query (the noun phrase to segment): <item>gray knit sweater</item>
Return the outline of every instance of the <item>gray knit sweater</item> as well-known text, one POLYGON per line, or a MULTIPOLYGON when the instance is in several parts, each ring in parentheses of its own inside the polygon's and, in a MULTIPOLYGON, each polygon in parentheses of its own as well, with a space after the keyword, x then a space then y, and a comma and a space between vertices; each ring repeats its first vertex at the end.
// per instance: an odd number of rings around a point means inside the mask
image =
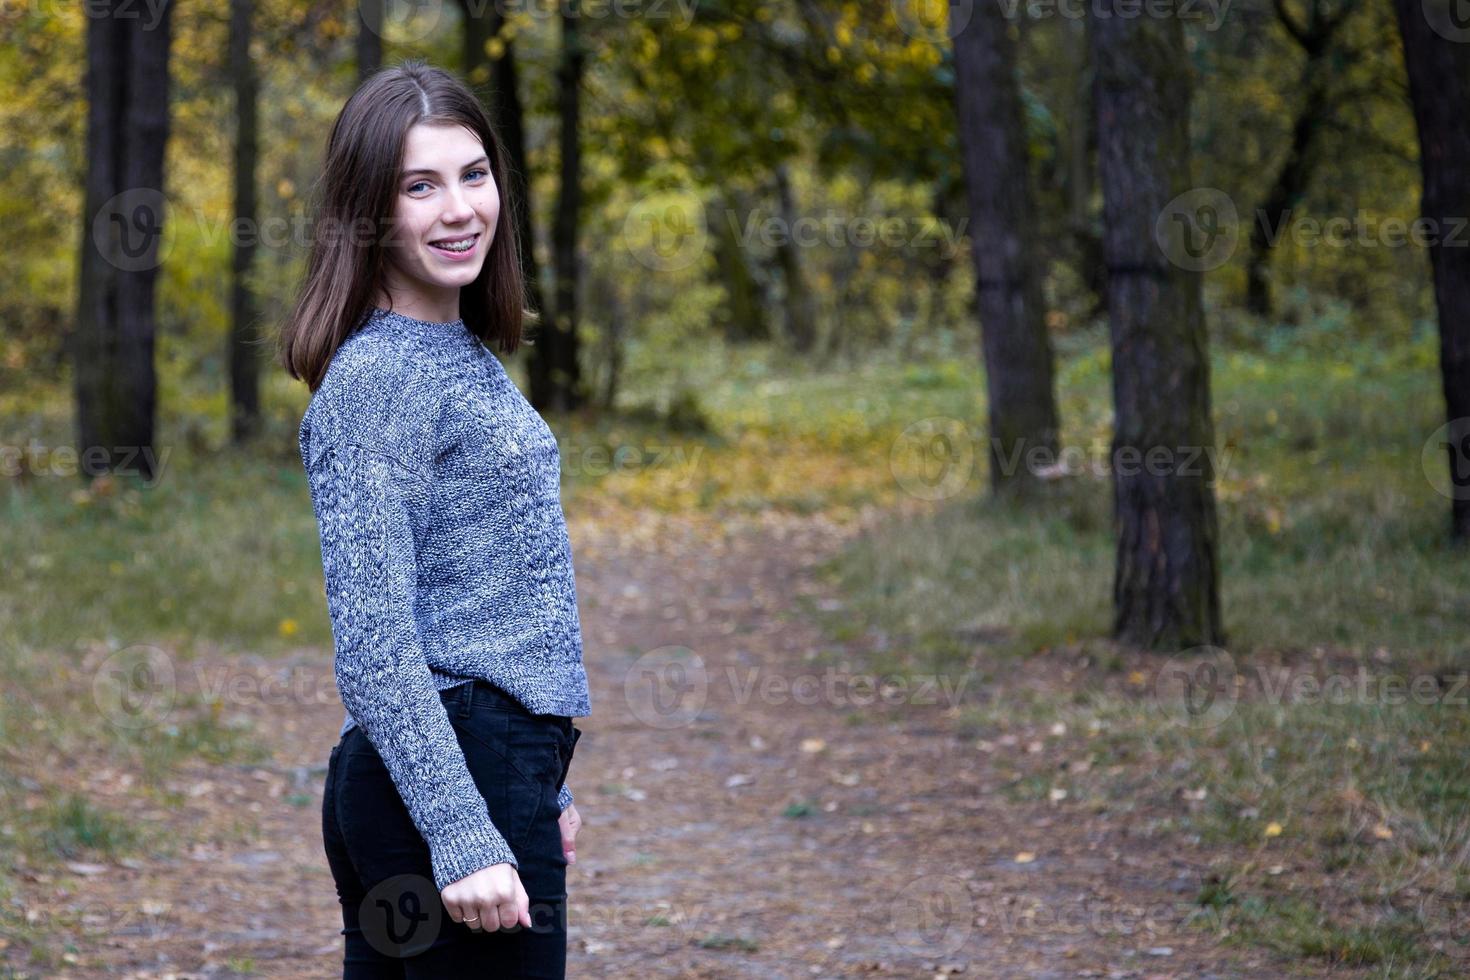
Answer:
MULTIPOLYGON (((340 734, 358 725, 381 757, 429 851, 438 888, 498 862, 519 866, 474 782, 438 692, 480 677, 507 691, 532 713, 577 717, 591 713, 570 546, 560 499, 560 455, 554 435, 505 372, 499 359, 462 322, 432 323, 375 308, 338 349, 301 422, 298 442, 319 528, 327 604, 334 637, 334 675, 346 713, 340 734)), ((564 786, 559 801, 563 810, 573 799, 564 786)))

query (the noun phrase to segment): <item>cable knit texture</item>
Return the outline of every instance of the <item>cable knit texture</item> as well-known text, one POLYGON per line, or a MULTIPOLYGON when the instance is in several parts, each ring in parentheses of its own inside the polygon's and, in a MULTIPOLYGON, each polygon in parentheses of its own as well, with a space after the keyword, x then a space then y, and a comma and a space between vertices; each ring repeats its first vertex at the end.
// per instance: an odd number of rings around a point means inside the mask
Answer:
MULTIPOLYGON (((554 435, 505 372, 499 359, 459 321, 435 324, 375 308, 337 351, 300 424, 299 446, 318 523, 327 601, 334 639, 334 674, 346 712, 341 735, 357 724, 380 755, 417 828, 429 845, 436 884, 440 889, 496 862, 519 866, 470 774, 438 692, 480 677, 507 691, 532 713, 578 717, 591 713, 570 545, 560 499, 560 456, 554 435)), ((565 786, 558 799, 563 810, 573 801, 565 786)))

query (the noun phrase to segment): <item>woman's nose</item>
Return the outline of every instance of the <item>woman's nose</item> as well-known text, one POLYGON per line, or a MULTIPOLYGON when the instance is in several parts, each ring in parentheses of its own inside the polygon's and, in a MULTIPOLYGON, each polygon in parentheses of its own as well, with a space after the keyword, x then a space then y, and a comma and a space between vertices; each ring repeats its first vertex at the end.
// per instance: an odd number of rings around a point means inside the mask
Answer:
POLYGON ((445 210, 442 216, 445 223, 454 223, 468 219, 472 215, 473 211, 463 188, 455 188, 449 192, 445 210))

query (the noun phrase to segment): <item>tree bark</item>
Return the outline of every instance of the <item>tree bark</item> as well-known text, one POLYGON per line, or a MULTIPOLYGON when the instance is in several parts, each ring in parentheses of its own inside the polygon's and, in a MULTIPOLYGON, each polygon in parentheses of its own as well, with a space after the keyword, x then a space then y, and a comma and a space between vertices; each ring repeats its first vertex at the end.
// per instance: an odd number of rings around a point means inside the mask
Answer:
POLYGON ((357 66, 357 75, 359 84, 379 69, 382 63, 382 33, 384 29, 386 0, 360 0, 355 6, 358 12, 358 27, 355 50, 357 66))
MULTIPOLYGON (((486 49, 486 43, 499 32, 502 20, 498 5, 460 0, 464 15, 463 73, 466 78, 489 77, 490 84, 487 110, 505 148, 509 173, 509 195, 517 204, 514 229, 521 246, 520 251, 527 306, 539 315, 546 309, 535 252, 535 241, 532 218, 533 211, 523 113, 518 90, 518 75, 514 44, 506 40, 500 58, 492 59, 486 49)), ((538 345, 545 324, 529 335, 538 345)))
MULTIPOLYGON (((1178 18, 1094 17, 1089 24, 1096 67, 1099 171, 1104 200, 1104 250, 1107 262, 1115 422, 1112 457, 1117 541, 1114 592, 1114 634, 1120 640, 1143 647, 1173 649, 1224 642, 1219 593, 1209 369, 1200 275, 1168 259, 1177 243, 1156 239, 1156 224, 1170 202, 1191 186, 1188 129, 1190 77, 1178 18)), ((1177 235, 1176 223, 1164 222, 1162 228, 1177 235)))
POLYGON ((1274 307, 1270 275, 1270 262, 1277 235, 1305 195, 1317 163, 1319 134, 1326 127, 1331 107, 1328 90, 1335 63, 1333 38, 1356 4, 1345 1, 1332 13, 1321 0, 1312 0, 1306 22, 1299 24, 1281 0, 1274 0, 1278 21, 1307 56, 1296 87, 1304 96, 1295 119, 1287 154, 1262 204, 1254 216, 1247 272, 1247 309, 1256 316, 1270 316, 1274 307))
POLYGON ((713 243, 719 280, 726 293, 726 301, 717 312, 717 318, 727 342, 733 344, 770 340, 771 333, 760 284, 752 271, 748 249, 741 241, 740 232, 750 211, 748 196, 732 185, 716 195, 714 214, 713 243))
MULTIPOLYGON (((1274 308, 1270 275, 1270 261, 1278 235, 1306 193, 1313 164, 1313 149, 1326 105, 1326 94, 1319 80, 1304 78, 1306 97, 1294 124, 1287 157, 1253 219, 1247 273, 1247 309, 1256 316, 1269 317, 1274 308)), ((1303 76, 1315 74, 1309 70, 1303 76)))
POLYGON ((1086 283, 1094 298, 1088 317, 1096 317, 1106 310, 1106 270, 1101 238, 1094 226, 1092 211, 1095 169, 1095 135, 1094 82, 1090 51, 1085 24, 1070 19, 1067 23, 1068 54, 1077 58, 1080 66, 1072 93, 1073 100, 1067 147, 1067 221, 1079 276, 1086 283))
POLYGON ((552 231, 555 286, 554 316, 546 325, 529 368, 533 403, 548 410, 562 412, 577 409, 587 400, 580 373, 577 294, 580 277, 578 246, 579 213, 581 204, 580 133, 581 83, 585 66, 585 53, 579 31, 579 0, 563 0, 561 23, 562 51, 557 73, 560 157, 559 186, 552 231))
POLYGON ((1470 542, 1470 252, 1463 223, 1470 214, 1470 118, 1466 111, 1470 98, 1470 38, 1460 36, 1447 8, 1433 8, 1414 0, 1395 0, 1409 82, 1409 90, 1419 138, 1422 179, 1421 213, 1434 237, 1429 249, 1439 327, 1441 382, 1451 436, 1444 445, 1450 470, 1451 507, 1450 528, 1452 541, 1470 542), (1443 12, 1438 31, 1427 17, 1443 12))
POLYGON ((256 184, 257 154, 257 81, 249 50, 252 36, 252 0, 231 0, 230 69, 234 84, 237 121, 234 170, 236 226, 245 232, 233 242, 229 345, 227 355, 230 370, 233 441, 238 445, 255 437, 260 427, 259 375, 260 371, 256 305, 249 279, 255 256, 258 224, 256 184))
POLYGON ((87 18, 87 172, 74 348, 76 417, 80 471, 86 479, 108 472, 130 472, 151 480, 155 472, 154 433, 156 382, 154 363, 155 287, 165 215, 163 191, 164 155, 169 126, 169 56, 171 3, 148 13, 130 5, 110 3, 87 18))
POLYGON ((971 237, 988 393, 991 488, 996 493, 1027 492, 1039 482, 1033 467, 1024 463, 1033 450, 1042 450, 1042 459, 1055 460, 1060 436, 1054 392, 1053 355, 1044 322, 1037 253, 1033 239, 1035 212, 1027 164, 1027 151, 1009 25, 997 3, 976 4, 966 27, 954 38, 955 83, 959 133, 972 220, 971 237))
MULTIPOLYGON (((813 350, 817 339, 816 314, 814 300, 802 266, 800 248, 792 234, 783 235, 776 249, 785 287, 784 308, 787 339, 797 353, 806 354, 813 350)), ((799 215, 791 185, 788 166, 783 162, 777 166, 774 173, 777 199, 782 221, 787 229, 795 228, 799 215)))

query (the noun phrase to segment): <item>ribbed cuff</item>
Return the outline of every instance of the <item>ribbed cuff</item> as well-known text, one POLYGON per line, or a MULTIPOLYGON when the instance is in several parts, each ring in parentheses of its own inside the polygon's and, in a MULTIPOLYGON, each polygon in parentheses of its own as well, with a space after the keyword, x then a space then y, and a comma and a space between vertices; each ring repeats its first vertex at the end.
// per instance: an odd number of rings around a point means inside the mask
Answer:
POLYGON ((573 803, 573 797, 571 791, 564 783, 558 794, 558 802, 559 810, 564 811, 573 803))
POLYGON ((507 863, 518 869, 518 863, 510 847, 500 832, 488 820, 473 820, 446 830, 430 842, 431 860, 436 887, 441 891, 449 885, 483 869, 499 863, 507 863))

